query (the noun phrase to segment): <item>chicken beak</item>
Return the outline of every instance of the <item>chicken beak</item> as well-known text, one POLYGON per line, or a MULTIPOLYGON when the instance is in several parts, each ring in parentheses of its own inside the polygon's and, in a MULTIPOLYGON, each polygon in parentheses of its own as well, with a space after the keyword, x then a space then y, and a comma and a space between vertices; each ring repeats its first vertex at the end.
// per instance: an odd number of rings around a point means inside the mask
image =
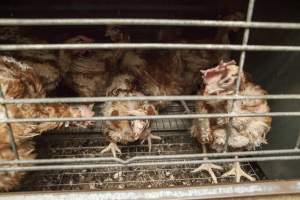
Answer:
POLYGON ((132 121, 131 126, 131 128, 134 134, 134 139, 136 140, 140 138, 140 136, 144 131, 147 127, 147 123, 145 123, 141 120, 134 120, 136 121, 132 121))
POLYGON ((140 133, 135 133, 135 135, 134 139, 137 140, 139 139, 140 135, 140 133))
POLYGON ((70 122, 68 120, 66 123, 65 121, 65 126, 66 128, 70 126, 70 122))

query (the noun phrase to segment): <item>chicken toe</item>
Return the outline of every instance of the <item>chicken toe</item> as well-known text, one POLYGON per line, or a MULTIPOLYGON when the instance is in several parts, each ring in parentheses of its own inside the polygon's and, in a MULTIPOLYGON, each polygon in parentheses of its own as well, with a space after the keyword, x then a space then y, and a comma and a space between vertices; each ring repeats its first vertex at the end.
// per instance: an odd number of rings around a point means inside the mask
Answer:
MULTIPOLYGON (((147 151, 151 152, 152 148, 152 140, 161 140, 161 137, 157 136, 154 135, 150 133, 147 137, 146 140, 147 138, 148 146, 149 150, 147 151)), ((144 140, 146 139, 142 140, 141 144, 142 144, 146 141, 144 140)))
POLYGON ((108 145, 108 146, 101 151, 101 154, 105 153, 110 151, 113 155, 114 157, 118 157, 116 155, 116 152, 121 153, 121 151, 117 145, 116 143, 112 142, 108 145))
POLYGON ((216 165, 212 163, 206 163, 201 165, 199 165, 201 166, 197 168, 192 171, 192 173, 200 172, 204 171, 208 172, 211 177, 214 184, 218 184, 216 176, 213 170, 213 169, 216 170, 223 170, 223 167, 218 165, 216 165))
POLYGON ((232 167, 232 169, 227 172, 224 173, 221 177, 235 176, 236 182, 239 183, 241 178, 241 177, 245 177, 247 179, 251 181, 255 181, 256 179, 253 177, 252 177, 245 172, 241 167, 239 162, 235 162, 232 167))

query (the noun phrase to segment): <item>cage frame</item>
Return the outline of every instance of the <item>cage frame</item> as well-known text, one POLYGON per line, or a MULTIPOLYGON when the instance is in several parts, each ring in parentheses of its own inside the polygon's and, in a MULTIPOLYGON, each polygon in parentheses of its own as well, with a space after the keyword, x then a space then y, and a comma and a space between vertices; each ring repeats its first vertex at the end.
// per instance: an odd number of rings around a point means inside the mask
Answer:
MULTIPOLYGON (((8 118, 6 104, 31 103, 84 103, 114 101, 137 101, 146 100, 181 101, 186 110, 185 101, 210 100, 228 100, 233 101, 247 99, 269 99, 282 100, 287 99, 300 100, 300 94, 286 94, 255 96, 243 96, 239 94, 239 89, 247 51, 269 51, 300 52, 300 46, 264 45, 249 45, 248 42, 251 29, 300 29, 300 23, 256 22, 252 21, 252 17, 254 9, 255 0, 249 0, 246 21, 201 20, 146 19, 10 19, 0 19, 0 26, 45 26, 90 25, 133 25, 150 26, 154 25, 175 26, 220 27, 233 27, 244 28, 242 45, 201 44, 155 43, 128 43, 116 44, 112 43, 98 44, 0 44, 0 51, 40 50, 45 49, 57 50, 60 49, 140 49, 190 49, 213 50, 229 50, 242 52, 240 54, 238 79, 236 86, 235 94, 227 96, 155 96, 133 97, 90 97, 66 98, 10 99, 4 99, 2 89, 0 91, 0 104, 4 106, 5 112, 5 116, 0 123, 8 123, 8 132, 12 149, 17 159, 9 161, 0 161, 0 172, 17 171, 30 171, 56 169, 64 169, 95 168, 118 166, 125 166, 170 165, 175 165, 183 162, 188 163, 197 164, 213 162, 215 163, 241 161, 300 160, 300 131, 294 148, 289 149, 269 150, 259 150, 243 152, 227 152, 227 147, 224 153, 190 154, 175 155, 141 156, 134 157, 127 160, 112 157, 96 158, 69 158, 53 159, 19 160, 16 144, 10 123, 43 122, 55 122, 78 121, 128 120, 141 119, 184 119, 207 118, 221 117, 225 118, 240 117, 273 116, 271 117, 286 116, 300 116, 300 112, 284 112, 250 113, 245 114, 229 112, 227 113, 205 114, 193 114, 189 113, 183 114, 144 116, 125 116, 74 118, 31 118, 24 119, 20 118, 16 119, 8 118), (11 167, 1 167, 8 164, 44 164, 39 166, 11 167), (98 161, 103 163, 93 164, 83 164, 79 165, 67 163, 86 163, 98 161), (183 160, 172 161, 168 161, 175 158, 183 160), (51 165, 47 166, 47 164, 65 164, 63 165, 51 165), (104 164, 108 161, 114 162, 109 164, 104 164), (205 157, 211 158, 208 160, 203 158, 205 157), (219 157, 229 157, 219 159, 219 157), (146 160, 151 160, 148 164, 146 160), (156 162, 152 161, 156 158, 156 162)), ((213 186, 207 186, 191 188, 188 189, 184 188, 175 189, 171 188, 164 188, 165 192, 161 194, 162 190, 156 189, 156 197, 175 198, 175 190, 184 191, 184 196, 178 196, 182 199, 196 197, 200 199, 203 197, 210 198, 214 197, 245 196, 286 193, 300 193, 299 185, 300 181, 275 181, 271 182, 246 183, 237 185, 213 186), (239 192, 255 185, 258 187, 260 191, 244 192, 239 192), (224 196, 217 196, 221 193, 215 192, 219 186, 219 191, 225 190, 221 192, 224 196), (284 193, 281 188, 285 188, 284 193), (231 191, 227 195, 226 191, 231 191), (213 196, 204 196, 209 194, 213 196), (205 190, 206 187, 210 189, 205 190)), ((49 195, 56 198, 70 197, 71 193, 37 193, 36 196, 24 193, 24 197, 31 199, 45 198, 49 195)), ((118 192, 100 191, 87 194, 82 192, 87 197, 91 199, 95 199, 105 194, 111 197, 117 197, 118 192)), ((140 191, 127 191, 128 195, 143 194, 141 197, 146 197, 151 193, 150 189, 140 191)), ((17 199, 22 197, 17 193, 0 194, 0 198, 6 198, 17 199)), ((118 196, 122 199, 123 191, 119 191, 122 195, 118 196)), ((228 140, 226 140, 226 148, 228 145, 228 140)))

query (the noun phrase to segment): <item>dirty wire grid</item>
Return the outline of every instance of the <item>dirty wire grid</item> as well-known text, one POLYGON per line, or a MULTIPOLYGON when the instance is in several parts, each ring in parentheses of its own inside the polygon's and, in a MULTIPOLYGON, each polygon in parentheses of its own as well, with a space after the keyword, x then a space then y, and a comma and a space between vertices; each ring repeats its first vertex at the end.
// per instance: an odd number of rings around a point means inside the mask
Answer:
MULTIPOLYGON (((284 23, 252 22, 252 17, 255 1, 249 0, 246 22, 231 22, 203 20, 169 20, 139 19, 135 20, 131 19, 42 19, 0 19, 0 25, 20 25, 24 26, 35 25, 71 25, 110 24, 146 25, 187 26, 240 27, 245 28, 244 36, 242 45, 195 44, 160 44, 156 43, 124 44, 38 44, 16 45, 0 45, 0 51, 10 50, 49 49, 82 49, 89 48, 102 49, 123 48, 132 49, 130 48, 157 49, 167 48, 170 49, 204 49, 208 50, 223 49, 241 51, 239 79, 240 81, 241 74, 245 59, 246 51, 300 51, 300 46, 279 46, 257 45, 247 45, 250 28, 300 29, 300 23, 284 23)), ((45 119, 41 118, 31 119, 3 119, 1 123, 21 122, 19 123, 30 122, 55 121, 67 121, 74 120, 78 121, 85 120, 93 120, 98 121, 109 120, 132 119, 155 119, 175 121, 182 119, 190 119, 204 117, 229 117, 247 116, 251 117, 258 116, 300 116, 300 112, 279 112, 244 114, 234 113, 211 114, 182 114, 164 115, 140 117, 128 116, 104 118, 106 117, 80 118, 54 118, 45 119)), ((295 149, 279 150, 271 152, 263 151, 260 155, 274 155, 288 152, 296 155, 286 156, 276 156, 243 158, 206 160, 192 160, 188 161, 184 160, 180 163, 196 164, 208 162, 256 161, 300 159, 298 147, 300 142, 297 142, 295 149)), ((26 99, 14 100, 5 100, 1 97, 0 103, 4 105, 7 103, 16 103, 21 100, 22 103, 63 102, 63 98, 40 100, 42 99, 30 100, 26 99)), ((50 165, 48 166, 20 167, 0 168, 0 171, 26 171, 54 169, 60 169, 50 165)), ((300 95, 286 95, 269 95, 257 97, 264 99, 270 98, 273 99, 299 99, 300 95)), ((225 97, 208 97, 216 100, 226 98, 234 100, 239 98, 246 99, 251 97, 240 96, 236 89, 236 95, 225 97)), ((1 161, 0 165, 10 163, 23 164, 32 162, 34 161, 1 161)), ((107 158, 106 161, 118 161, 117 166, 124 166, 125 161, 120 159, 107 158)), ((13 134, 12 133, 10 142, 14 150, 15 148, 13 134)), ((73 98, 77 102, 86 102, 85 98, 73 98)), ((170 161, 165 162, 154 162, 151 164, 164 165, 170 161)), ((243 155, 239 151, 236 155, 228 153, 224 154, 224 156, 228 155, 232 156, 243 155)), ((258 155, 258 151, 248 152, 248 155, 258 155)), ((110 97, 102 97, 102 101, 107 101, 112 100, 110 97)), ((143 166, 143 163, 130 163, 137 166, 143 166)), ((145 160, 151 160, 156 158, 151 158, 145 156, 145 160)), ((145 97, 144 100, 149 100, 155 97, 145 97)), ((43 160, 36 160, 36 163, 43 163, 43 160)), ((165 97, 171 100, 177 99, 172 97, 165 97)), ((174 161, 173 166, 181 162, 174 161)), ((152 163, 144 163, 146 167, 152 163)), ((97 166, 95 165, 89 165, 90 168, 97 166)), ((239 81, 237 81, 237 88, 239 87, 239 81)), ((84 165, 78 166, 80 168, 84 168, 84 165)), ((136 160, 144 160, 141 157, 136 160)), ((65 169, 70 166, 64 165, 65 169)), ((75 170, 77 165, 73 165, 75 170)), ((166 125, 164 122, 161 126, 166 125)), ((181 100, 185 100, 183 96, 181 100)), ((168 158, 172 159, 172 155, 168 158)), ((107 164, 112 166, 114 164, 107 164)), ((199 97, 205 99, 204 97, 199 97)))
MULTIPOLYGON (((98 169, 86 169, 39 171, 30 173, 25 177, 23 182, 17 191, 46 191, 51 190, 55 191, 82 190, 133 189, 166 187, 203 185, 211 183, 211 179, 207 174, 191 173, 192 170, 198 166, 194 164, 182 164, 173 166, 166 165, 162 166, 128 167, 114 167, 98 169)), ((108 144, 104 137, 100 133, 102 129, 101 122, 89 131, 79 128, 63 129, 56 131, 52 131, 43 136, 37 138, 37 144, 38 154, 40 159, 47 158, 92 158, 104 156, 109 156, 109 154, 100 155, 100 151, 108 144)), ((191 122, 189 120, 178 119, 174 120, 157 120, 152 124, 152 128, 155 135, 159 135, 162 139, 162 142, 153 144, 152 152, 148 152, 147 144, 141 144, 137 142, 129 145, 120 145, 122 153, 118 156, 123 159, 129 159, 136 156, 150 155, 154 156, 163 155, 172 155, 197 153, 201 151, 196 141, 192 140, 188 131, 191 122)), ((247 173, 259 180, 264 180, 265 178, 259 167, 253 163, 245 162, 241 166, 247 173)), ((174 103, 164 112, 169 113, 184 112, 183 106, 178 103, 174 103)), ((234 178, 222 178, 221 173, 217 173, 217 178, 220 183, 225 183, 234 182, 234 178)), ((194 106, 189 103, 189 109, 193 110, 194 106)), ((229 167, 228 163, 223 165, 225 169, 229 167)))

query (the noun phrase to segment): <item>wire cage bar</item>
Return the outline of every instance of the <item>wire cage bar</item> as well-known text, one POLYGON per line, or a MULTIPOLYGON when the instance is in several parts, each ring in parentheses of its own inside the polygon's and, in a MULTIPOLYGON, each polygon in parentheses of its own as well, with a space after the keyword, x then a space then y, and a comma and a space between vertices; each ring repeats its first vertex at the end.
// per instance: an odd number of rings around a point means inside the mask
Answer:
POLYGON ((0 21, 0 26, 55 26, 62 25, 60 26, 73 25, 127 25, 154 26, 158 25, 165 26, 189 26, 212 27, 224 27, 247 28, 272 29, 300 29, 300 24, 298 23, 261 22, 247 21, 236 21, 214 20, 189 20, 175 19, 177 20, 169 19, 96 19, 92 18, 88 19, 79 18, 69 19, 71 18, 65 19, 20 19, 2 18, 0 21))
POLYGON ((268 116, 275 117, 286 116, 284 117, 291 116, 300 116, 300 112, 271 112, 267 113, 233 113, 199 114, 178 114, 162 115, 158 115, 136 116, 122 116, 100 117, 85 117, 69 118, 65 117, 59 118, 20 118, 6 119, 0 120, 0 122, 5 123, 16 123, 39 122, 57 122, 78 121, 94 121, 117 120, 138 120, 142 119, 146 120, 146 119, 150 120, 159 119, 184 119, 207 118, 215 118, 220 117, 220 118, 243 117, 264 117, 268 116))
POLYGON ((33 50, 47 50, 70 49, 180 49, 215 50, 220 50, 243 51, 269 51, 267 52, 276 51, 291 52, 300 51, 300 46, 291 46, 269 45, 232 45, 210 44, 182 44, 170 43, 172 44, 164 43, 117 43, 119 44, 111 43, 93 43, 91 44, 21 44, 13 45, 15 44, 0 45, 0 51, 33 50))
POLYGON ((276 94, 274 95, 263 95, 259 96, 255 95, 248 96, 240 95, 216 96, 203 96, 199 95, 191 96, 145 96, 121 97, 83 97, 61 98, 45 98, 23 99, 6 99, 0 98, 0 104, 25 104, 48 103, 92 103, 96 102, 119 101, 196 101, 203 100, 201 101, 214 100, 242 100, 249 99, 251 100, 256 99, 279 100, 300 100, 300 94, 276 94))
MULTIPOLYGON (((243 72, 246 56, 246 51, 244 50, 242 51, 241 51, 239 63, 239 70, 237 79, 236 83, 235 92, 234 92, 236 96, 240 94, 239 93, 241 82, 241 77, 243 72)), ((255 0, 249 0, 248 5, 246 21, 249 22, 251 22, 255 3, 255 0)), ((232 133, 231 134, 232 128, 232 118, 229 118, 229 123, 227 127, 226 135, 226 139, 225 143, 224 152, 227 152, 228 150, 228 143, 229 137, 232 133)), ((249 37, 250 33, 250 29, 248 28, 247 27, 244 31, 243 36, 242 45, 245 46, 248 44, 249 37)), ((230 106, 229 113, 231 113, 233 112, 234 104, 235 101, 233 99, 232 101, 228 101, 228 102, 230 106)))
POLYGON ((122 200, 129 199, 165 199, 169 198, 174 199, 207 199, 211 198, 216 199, 224 198, 245 197, 253 197, 253 193, 259 196, 275 195, 292 194, 297 194, 298 192, 297 188, 300 183, 297 181, 282 181, 278 182, 273 182, 251 183, 228 185, 215 185, 196 187, 185 187, 167 188, 163 190, 157 189, 137 190, 115 191, 103 191, 75 192, 77 193, 70 192, 66 192, 48 193, 50 192, 34 194, 30 193, 21 193, 13 194, 10 196, 4 195, 0 197, 0 198, 5 200, 10 198, 15 200, 32 199, 37 200, 39 199, 50 200, 54 198, 58 200, 71 199, 81 199, 83 198, 87 200, 103 199, 104 200, 113 198, 122 200))

